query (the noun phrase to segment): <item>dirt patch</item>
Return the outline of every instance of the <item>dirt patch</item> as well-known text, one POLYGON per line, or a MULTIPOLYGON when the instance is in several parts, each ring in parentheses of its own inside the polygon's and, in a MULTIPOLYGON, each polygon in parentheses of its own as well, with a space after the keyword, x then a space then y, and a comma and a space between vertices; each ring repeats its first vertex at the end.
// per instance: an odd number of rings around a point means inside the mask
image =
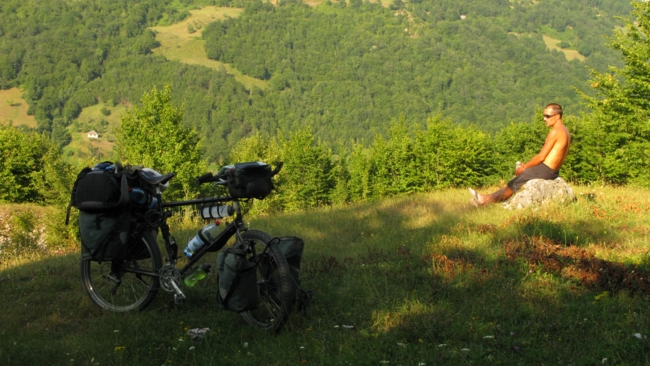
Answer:
POLYGON ((542 268, 547 271, 556 273, 566 278, 577 280, 587 288, 614 293, 624 290, 634 293, 650 294, 650 284, 649 280, 650 274, 647 270, 634 266, 627 266, 623 264, 607 261, 596 257, 591 250, 573 246, 563 246, 553 242, 546 238, 534 236, 526 237, 522 240, 507 240, 504 246, 507 257, 511 260, 525 259, 532 268, 542 268))

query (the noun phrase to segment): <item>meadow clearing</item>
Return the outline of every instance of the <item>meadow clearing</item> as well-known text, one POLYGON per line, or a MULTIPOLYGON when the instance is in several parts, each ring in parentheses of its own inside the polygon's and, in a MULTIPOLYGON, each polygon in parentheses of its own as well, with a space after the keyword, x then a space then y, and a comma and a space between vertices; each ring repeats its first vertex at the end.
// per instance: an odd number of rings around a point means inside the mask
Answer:
MULTIPOLYGON (((54 248, 19 257, 4 256, 0 268, 0 325, 0 364, 105 365, 292 365, 413 365, 504 364, 508 365, 589 364, 641 365, 650 363, 650 318, 647 311, 650 292, 648 243, 650 200, 647 188, 576 186, 577 201, 566 205, 550 205, 534 210, 508 211, 498 206, 476 209, 469 204, 469 194, 464 189, 451 189, 361 203, 251 218, 249 226, 278 236, 295 235, 304 238, 306 245, 301 272, 303 287, 314 291, 315 301, 305 314, 294 314, 279 335, 264 334, 246 325, 236 314, 220 310, 215 298, 217 289, 214 275, 187 291, 188 302, 175 307, 172 295, 161 291, 147 310, 130 314, 105 313, 93 306, 80 284, 78 247, 54 248), (194 340, 187 335, 188 328, 211 328, 204 339, 194 340)), ((202 226, 198 222, 175 233, 181 246, 202 226)), ((206 256, 208 262, 217 256, 206 256)))

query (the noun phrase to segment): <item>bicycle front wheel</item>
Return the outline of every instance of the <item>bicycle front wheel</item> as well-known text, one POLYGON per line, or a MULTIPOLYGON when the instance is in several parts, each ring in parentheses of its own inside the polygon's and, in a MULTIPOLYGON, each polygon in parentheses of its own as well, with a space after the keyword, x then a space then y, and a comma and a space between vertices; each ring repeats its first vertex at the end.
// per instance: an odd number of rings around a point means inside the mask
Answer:
POLYGON ((103 309, 118 312, 125 312, 143 309, 151 303, 159 290, 159 279, 156 277, 133 273, 128 270, 139 270, 154 273, 158 273, 162 265, 161 254, 156 241, 155 232, 146 230, 139 242, 135 243, 123 261, 94 262, 89 260, 81 260, 81 276, 83 285, 90 299, 98 306, 103 309))
POLYGON ((249 230, 242 235, 243 240, 255 242, 255 250, 259 253, 260 261, 256 267, 258 288, 260 300, 259 306, 254 310, 242 312, 241 315, 248 324, 261 329, 273 332, 278 332, 286 322, 295 301, 295 290, 288 265, 279 248, 277 243, 269 243, 272 238, 266 233, 255 230, 249 230))

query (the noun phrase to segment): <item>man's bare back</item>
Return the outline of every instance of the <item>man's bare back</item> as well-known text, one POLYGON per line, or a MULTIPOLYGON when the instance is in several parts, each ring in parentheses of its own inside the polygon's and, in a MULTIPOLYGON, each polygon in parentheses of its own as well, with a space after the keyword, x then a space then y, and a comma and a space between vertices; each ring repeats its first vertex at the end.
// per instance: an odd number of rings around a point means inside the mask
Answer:
POLYGON ((554 170, 559 170, 563 164, 569 151, 571 139, 568 129, 562 124, 560 127, 557 123, 547 136, 547 141, 550 139, 554 140, 551 150, 546 157, 543 162, 547 166, 554 170))

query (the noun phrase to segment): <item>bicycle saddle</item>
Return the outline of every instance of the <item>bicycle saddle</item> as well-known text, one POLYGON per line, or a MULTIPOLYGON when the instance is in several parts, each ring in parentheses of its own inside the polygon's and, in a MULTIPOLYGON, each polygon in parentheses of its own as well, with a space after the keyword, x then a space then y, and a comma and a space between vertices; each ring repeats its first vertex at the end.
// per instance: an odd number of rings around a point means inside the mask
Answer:
POLYGON ((143 168, 139 174, 141 178, 147 183, 153 185, 159 185, 162 192, 168 187, 168 181, 174 177, 175 177, 175 173, 170 173, 163 175, 156 171, 152 169, 148 168, 143 168))

